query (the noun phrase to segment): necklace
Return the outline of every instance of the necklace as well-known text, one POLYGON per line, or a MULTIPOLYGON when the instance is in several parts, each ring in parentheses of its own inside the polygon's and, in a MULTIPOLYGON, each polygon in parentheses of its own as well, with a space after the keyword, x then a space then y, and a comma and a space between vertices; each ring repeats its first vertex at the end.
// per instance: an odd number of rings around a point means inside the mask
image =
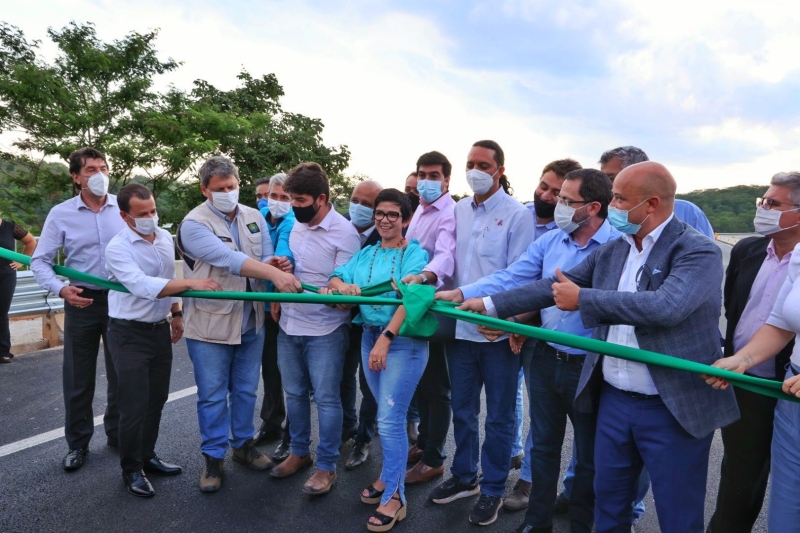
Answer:
MULTIPOLYGON (((372 283, 374 264, 379 250, 389 250, 393 251, 392 256, 391 270, 389 280, 394 279, 395 270, 397 265, 397 250, 400 250, 400 265, 402 266, 404 255, 407 249, 405 238, 395 247, 389 248, 384 248, 378 245, 376 245, 370 261, 369 272, 366 286, 370 286, 372 283)), ((372 306, 374 310, 378 310, 382 306, 372 306)), ((386 261, 387 257, 384 257, 384 261, 386 261)))

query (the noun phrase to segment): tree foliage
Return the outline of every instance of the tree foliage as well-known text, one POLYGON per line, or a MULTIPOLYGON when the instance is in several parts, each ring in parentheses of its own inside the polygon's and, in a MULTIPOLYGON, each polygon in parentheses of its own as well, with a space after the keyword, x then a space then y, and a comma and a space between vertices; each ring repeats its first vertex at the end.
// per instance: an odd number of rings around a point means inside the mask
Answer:
POLYGON ((282 110, 279 100, 285 94, 274 73, 255 78, 244 69, 238 76, 239 86, 226 92, 203 80, 196 80, 189 92, 173 86, 161 93, 152 90, 156 76, 178 69, 180 63, 172 59, 160 61, 155 46, 158 30, 145 33, 130 32, 125 38, 107 44, 98 39, 93 25, 72 23, 60 30, 48 29, 48 37, 58 46, 59 56, 50 64, 39 57, 40 41, 28 41, 18 28, 0 22, 0 132, 16 132, 19 136, 12 153, 0 153, 0 159, 13 165, 12 171, 0 173, 0 181, 15 184, 0 195, 0 209, 16 209, 30 204, 30 191, 60 183, 62 190, 69 190, 70 179, 62 181, 63 173, 47 174, 52 169, 44 163, 49 155, 66 160, 70 152, 82 146, 91 146, 107 153, 111 167, 112 191, 134 178, 149 185, 158 200, 162 221, 177 222, 201 200, 195 171, 208 156, 221 154, 230 157, 240 169, 243 202, 252 196, 255 179, 289 169, 302 161, 317 161, 330 175, 334 201, 349 196, 353 180, 344 175, 350 156, 347 146, 329 147, 322 144, 323 121, 282 110))
POLYGON ((714 230, 720 233, 749 233, 754 231, 753 221, 756 209, 755 200, 766 192, 768 185, 750 185, 748 186, 738 186, 722 189, 708 189, 695 191, 685 194, 680 194, 676 197, 692 202, 701 208, 708 218, 714 230))

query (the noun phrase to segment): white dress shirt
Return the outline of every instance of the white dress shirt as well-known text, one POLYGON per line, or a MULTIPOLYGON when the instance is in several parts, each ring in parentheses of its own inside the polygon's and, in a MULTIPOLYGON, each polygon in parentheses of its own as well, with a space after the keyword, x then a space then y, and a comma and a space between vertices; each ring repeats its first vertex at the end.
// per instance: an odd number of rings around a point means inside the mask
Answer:
MULTIPOLYGON (((295 260, 295 268, 294 273, 297 279, 312 285, 326 287, 330 276, 336 268, 347 263, 361 248, 359 235, 353 224, 338 213, 329 205, 330 211, 318 225, 313 226, 295 221, 289 240, 290 249, 295 260)), ((280 326, 287 335, 306 336, 322 336, 330 333, 343 324, 350 321, 351 314, 349 310, 344 311, 321 304, 303 304, 281 303, 281 310, 280 326)))
MULTIPOLYGON (((65 285, 57 277, 53 270, 54 260, 59 250, 63 245, 66 257, 64 266, 105 279, 109 278, 105 260, 105 251, 108 244, 113 237, 127 226, 121 218, 115 195, 107 194, 106 202, 97 213, 88 207, 79 195, 52 208, 47 217, 39 241, 32 257, 30 266, 39 285, 57 295, 65 285)), ((85 282, 71 282, 72 284, 93 289, 101 288, 85 282)))
MULTIPOLYGON (((653 381, 646 364, 617 358, 606 355, 603 359, 603 373, 605 381, 618 389, 650 395, 659 395, 658 391, 653 381)), ((645 264, 653 248, 666 226, 672 220, 673 214, 668 219, 647 235, 642 242, 642 251, 638 250, 631 235, 623 235, 623 239, 629 243, 630 249, 626 264, 619 281, 618 290, 624 292, 638 292, 638 279, 645 264)), ((635 333, 635 327, 630 325, 614 325, 609 328, 607 341, 613 343, 638 349, 639 345, 635 333)))
POLYGON ((158 322, 166 318, 173 303, 177 303, 181 299, 174 297, 157 298, 157 296, 171 280, 175 279, 175 264, 173 238, 168 232, 160 228, 156 229, 154 242, 150 243, 127 226, 112 239, 106 249, 106 265, 112 281, 117 281, 126 287, 130 292, 109 291, 109 316, 113 318, 153 323, 158 322))
POLYGON ((359 236, 361 247, 363 247, 366 242, 375 229, 375 225, 373 223, 373 225, 366 229, 362 232, 359 235, 359 236))

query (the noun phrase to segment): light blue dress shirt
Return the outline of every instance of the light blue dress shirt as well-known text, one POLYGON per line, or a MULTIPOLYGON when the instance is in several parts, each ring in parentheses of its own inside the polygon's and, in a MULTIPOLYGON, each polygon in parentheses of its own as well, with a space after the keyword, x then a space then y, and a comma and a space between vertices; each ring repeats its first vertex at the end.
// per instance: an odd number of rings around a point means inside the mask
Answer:
MULTIPOLYGON (((581 262, 594 250, 603 244, 620 237, 621 233, 612 227, 608 221, 604 222, 585 246, 579 246, 571 236, 560 230, 547 233, 530 245, 518 260, 509 267, 461 288, 465 299, 483 297, 524 285, 548 277, 554 277, 556 268, 560 268, 564 272, 570 270, 581 262)), ((542 328, 587 337, 592 337, 592 328, 584 328, 579 311, 568 312, 559 310, 555 305, 541 310, 542 328)), ((572 354, 582 354, 586 352, 577 349, 553 343, 547 343, 556 349, 565 351, 572 354)))
MULTIPOLYGON (((467 285, 508 266, 516 261, 534 239, 534 226, 532 217, 524 205, 508 195, 501 188, 488 199, 479 205, 475 204, 473 196, 460 200, 455 207, 456 229, 456 245, 455 280, 458 287, 467 285)), ((490 342, 478 332, 474 324, 458 321, 456 327, 456 338, 476 342, 490 342)))
MULTIPOLYGON (((249 256, 240 251, 241 247, 237 219, 240 213, 238 207, 233 219, 229 219, 226 215, 217 210, 212 203, 207 201, 207 205, 213 213, 223 220, 230 232, 236 246, 237 250, 233 250, 227 246, 212 232, 210 228, 195 220, 185 220, 180 227, 180 239, 184 250, 188 255, 217 267, 227 269, 231 274, 241 275, 242 266, 249 256)), ((274 255, 272 242, 264 218, 259 218, 259 225, 262 241, 262 254, 261 261, 265 262, 274 255)), ((245 302, 242 323, 242 334, 255 326, 255 316, 252 312, 255 302, 245 302)))
MULTIPOLYGON (((358 252, 348 263, 337 268, 330 277, 339 277, 344 283, 353 284, 363 287, 383 282, 393 278, 398 280, 410 274, 419 274, 428 263, 428 254, 417 240, 411 240, 406 247, 405 251, 395 248, 382 248, 380 243, 366 247, 358 252)), ((384 327, 388 325, 396 311, 397 306, 381 306, 359 305, 360 314, 353 319, 353 323, 384 327)), ((397 294, 394 290, 378 296, 385 298, 396 298, 397 294)))
POLYGON ((534 240, 538 240, 541 236, 550 231, 559 228, 554 220, 546 224, 539 224, 535 209, 535 202, 530 202, 524 205, 533 215, 534 229, 534 240))
POLYGON ((710 223, 706 216, 700 208, 694 204, 686 200, 676 199, 674 203, 674 215, 679 219, 710 238, 714 240, 714 232, 710 223))

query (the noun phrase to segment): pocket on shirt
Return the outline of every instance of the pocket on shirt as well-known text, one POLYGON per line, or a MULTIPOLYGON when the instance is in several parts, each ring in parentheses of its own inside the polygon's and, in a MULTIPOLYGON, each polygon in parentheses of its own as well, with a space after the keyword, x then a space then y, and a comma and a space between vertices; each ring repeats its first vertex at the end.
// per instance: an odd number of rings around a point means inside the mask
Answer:
POLYGON ((206 313, 224 315, 231 314, 236 301, 232 300, 220 300, 197 298, 195 301, 195 305, 197 309, 206 313))
POLYGON ((261 234, 260 232, 253 234, 247 234, 247 238, 253 255, 256 260, 260 261, 263 253, 263 244, 261 234))

